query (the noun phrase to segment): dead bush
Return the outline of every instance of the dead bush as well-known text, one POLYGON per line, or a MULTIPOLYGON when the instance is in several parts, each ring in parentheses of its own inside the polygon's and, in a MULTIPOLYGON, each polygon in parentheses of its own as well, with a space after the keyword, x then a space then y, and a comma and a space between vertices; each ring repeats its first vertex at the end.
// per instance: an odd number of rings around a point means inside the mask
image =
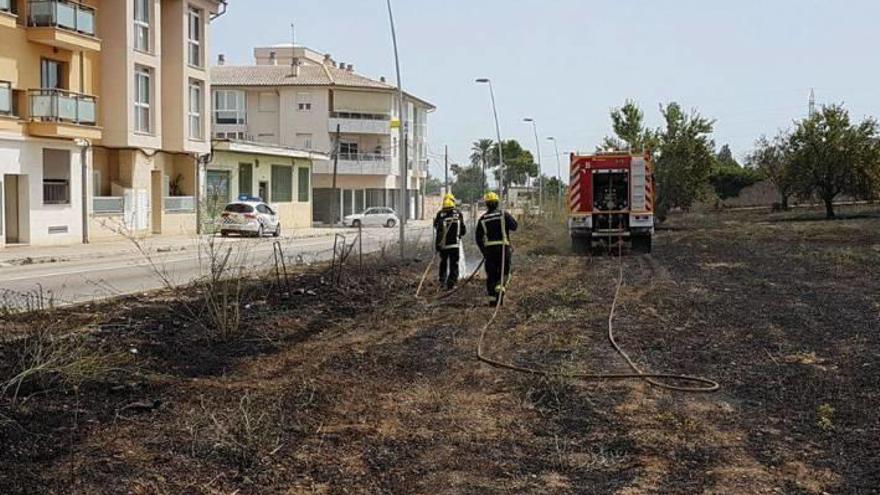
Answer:
MULTIPOLYGON (((198 299, 180 299, 180 306, 187 321, 200 328, 209 339, 216 342, 228 342, 242 336, 242 311, 247 302, 247 248, 235 248, 212 234, 201 238, 198 249, 198 264, 207 267, 207 273, 191 284, 199 295, 198 299)), ((180 291, 181 284, 174 280, 171 273, 142 240, 121 225, 114 230, 133 244, 142 258, 147 261, 153 273, 165 288, 170 291, 180 291)))
POLYGON ((207 457, 216 459, 241 471, 246 471, 258 468, 284 447, 283 438, 286 422, 284 411, 278 402, 259 401, 246 392, 235 405, 224 407, 211 407, 202 400, 200 410, 193 412, 193 418, 188 426, 191 439, 190 454, 194 457, 207 457))
POLYGON ((49 328, 38 328, 30 335, 17 342, 17 353, 18 357, 13 376, 0 382, 0 395, 11 395, 14 403, 23 391, 44 390, 59 387, 66 390, 75 389, 88 382, 100 381, 112 373, 123 370, 129 364, 130 354, 126 352, 110 352, 102 351, 90 346, 85 335, 77 334, 54 336, 49 328))

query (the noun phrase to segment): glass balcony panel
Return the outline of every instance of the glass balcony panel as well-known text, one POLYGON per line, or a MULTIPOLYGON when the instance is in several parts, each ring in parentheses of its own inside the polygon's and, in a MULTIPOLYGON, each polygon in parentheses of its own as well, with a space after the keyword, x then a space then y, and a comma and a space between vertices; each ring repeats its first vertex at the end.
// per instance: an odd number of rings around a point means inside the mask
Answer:
POLYGON ((77 121, 77 101, 76 97, 67 95, 59 95, 57 98, 57 108, 58 106, 57 118, 68 121, 77 121))
POLYGON ((77 10, 74 5, 60 2, 58 2, 55 7, 56 11, 56 18, 57 26, 67 29, 76 30, 77 10))
POLYGON ((96 103, 94 99, 84 98, 79 101, 78 122, 82 124, 95 124, 96 120, 96 103))
POLYGON ((0 11, 10 12, 11 10, 11 0, 0 0, 0 11))
POLYGON ((47 118, 51 118, 55 116, 54 103, 55 97, 51 95, 42 95, 38 94, 31 96, 31 107, 30 116, 33 118, 39 118, 43 119, 47 118))
POLYGON ((36 26, 53 26, 55 23, 55 14, 54 16, 55 6, 54 2, 43 0, 45 1, 31 1, 29 5, 29 10, 30 24, 36 26))
POLYGON ((118 214, 122 214, 124 210, 124 197, 97 197, 93 197, 93 205, 92 209, 93 213, 97 215, 118 214))
POLYGON ((83 8, 79 8, 77 11, 77 29, 79 32, 93 36, 95 35, 95 13, 91 10, 83 8))
POLYGON ((10 87, 0 86, 0 113, 6 114, 10 114, 12 111, 12 91, 10 87))

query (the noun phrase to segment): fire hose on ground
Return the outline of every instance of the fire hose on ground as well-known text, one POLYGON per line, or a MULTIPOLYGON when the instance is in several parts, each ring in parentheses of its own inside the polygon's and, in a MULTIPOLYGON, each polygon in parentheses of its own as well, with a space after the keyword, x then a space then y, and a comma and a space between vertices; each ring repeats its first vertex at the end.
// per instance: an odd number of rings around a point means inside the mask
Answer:
MULTIPOLYGON (((487 356, 485 352, 486 337, 489 330, 499 317, 511 278, 504 274, 506 250, 502 250, 502 280, 501 295, 495 304, 491 318, 481 328, 476 351, 477 358, 483 362, 497 368, 536 376, 601 381, 642 380, 653 386, 667 390, 692 393, 709 393, 718 391, 721 387, 719 383, 710 379, 698 376, 669 373, 647 373, 642 370, 616 340, 614 332, 614 319, 624 281, 624 269, 621 244, 618 242, 618 278, 607 321, 607 338, 614 349, 626 362, 633 373, 566 373, 545 370, 507 363, 487 356), (696 384, 691 386, 672 385, 661 380, 696 384)), ((446 299, 471 282, 484 264, 485 258, 467 279, 454 290, 442 295, 435 300, 446 299)), ((421 280, 416 295, 418 297, 428 273, 432 267, 436 255, 436 251, 421 280)))

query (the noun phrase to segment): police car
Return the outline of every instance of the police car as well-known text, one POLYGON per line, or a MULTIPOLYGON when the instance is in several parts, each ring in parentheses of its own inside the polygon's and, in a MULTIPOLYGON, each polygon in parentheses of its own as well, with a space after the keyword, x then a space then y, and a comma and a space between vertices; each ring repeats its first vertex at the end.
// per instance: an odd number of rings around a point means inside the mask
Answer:
POLYGON ((275 238, 281 235, 282 227, 277 211, 260 198, 243 195, 237 200, 226 205, 221 215, 220 230, 221 236, 226 237, 233 233, 244 236, 246 235, 263 237, 267 234, 272 234, 275 238))

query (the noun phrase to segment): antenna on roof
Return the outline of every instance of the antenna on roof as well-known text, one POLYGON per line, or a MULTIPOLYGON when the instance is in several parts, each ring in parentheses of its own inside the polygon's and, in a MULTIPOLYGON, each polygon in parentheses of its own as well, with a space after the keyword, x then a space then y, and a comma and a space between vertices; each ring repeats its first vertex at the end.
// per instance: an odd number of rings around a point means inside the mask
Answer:
POLYGON ((298 68, 299 62, 296 56, 295 47, 295 24, 291 22, 290 26, 291 32, 291 70, 290 77, 298 77, 298 68))

